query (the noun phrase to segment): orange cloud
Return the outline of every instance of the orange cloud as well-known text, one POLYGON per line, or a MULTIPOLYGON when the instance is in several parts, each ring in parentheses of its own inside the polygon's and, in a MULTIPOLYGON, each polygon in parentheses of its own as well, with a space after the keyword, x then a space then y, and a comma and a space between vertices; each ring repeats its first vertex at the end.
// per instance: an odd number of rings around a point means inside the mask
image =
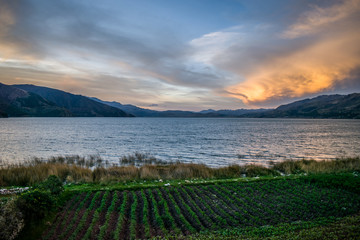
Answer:
MULTIPOLYGON (((332 89, 337 83, 342 82, 351 77, 351 73, 355 70, 360 68, 360 33, 358 30, 358 20, 350 21, 341 13, 341 17, 337 16, 340 12, 334 9, 348 9, 348 16, 352 14, 353 10, 350 6, 356 6, 359 1, 352 0, 345 1, 343 5, 320 10, 316 7, 316 11, 322 13, 318 15, 319 21, 314 20, 314 24, 310 26, 313 21, 301 19, 298 24, 293 25, 290 31, 285 32, 287 36, 293 38, 308 34, 321 25, 325 26, 327 22, 332 24, 330 32, 315 34, 314 39, 304 47, 292 50, 282 55, 274 55, 267 61, 258 65, 254 70, 244 76, 245 80, 241 83, 227 88, 226 89, 230 96, 242 99, 246 104, 253 105, 261 105, 283 99, 301 97, 321 92, 332 89), (335 18, 330 18, 332 12, 335 18), (333 23, 337 20, 337 25, 333 23), (324 21, 320 20, 323 16, 324 21), (343 27, 346 22, 346 28, 343 27)), ((307 14, 309 20, 313 18, 314 12, 307 14)))

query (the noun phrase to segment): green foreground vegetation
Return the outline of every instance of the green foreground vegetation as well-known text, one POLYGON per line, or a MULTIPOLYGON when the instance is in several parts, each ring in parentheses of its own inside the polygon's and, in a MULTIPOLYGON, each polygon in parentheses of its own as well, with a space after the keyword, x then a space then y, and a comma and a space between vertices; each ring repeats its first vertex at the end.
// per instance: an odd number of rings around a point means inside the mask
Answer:
MULTIPOLYGON (((92 178, 88 181, 80 178, 76 182, 73 176, 51 175, 43 180, 38 176, 22 186, 31 186, 28 190, 16 195, 8 195, 2 198, 0 221, 1 239, 178 239, 357 239, 360 233, 360 158, 352 158, 318 162, 310 160, 288 161, 265 167, 252 165, 244 166, 231 166, 224 168, 212 169, 202 165, 177 163, 169 165, 152 162, 145 165, 137 164, 147 159, 134 156, 131 166, 81 166, 77 163, 40 162, 26 166, 14 166, 2 169, 1 176, 3 186, 11 187, 2 173, 12 173, 16 169, 35 169, 39 167, 59 165, 89 170, 93 174, 100 169, 104 178, 92 178), (121 169, 136 169, 137 175, 133 179, 119 175, 117 182, 110 170, 115 168, 121 169), (155 169, 158 175, 145 178, 140 174, 143 167, 155 169)), ((130 163, 126 157, 122 162, 130 163)))

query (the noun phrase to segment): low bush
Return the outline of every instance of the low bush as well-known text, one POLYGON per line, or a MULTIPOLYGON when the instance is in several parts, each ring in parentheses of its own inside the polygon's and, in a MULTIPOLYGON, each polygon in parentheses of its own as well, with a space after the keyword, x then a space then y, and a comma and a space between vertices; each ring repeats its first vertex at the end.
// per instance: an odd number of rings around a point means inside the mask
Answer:
POLYGON ((16 201, 16 204, 19 209, 23 214, 26 221, 38 221, 44 218, 48 212, 52 210, 52 209, 55 205, 55 199, 51 194, 50 192, 46 192, 39 189, 35 189, 23 193, 20 195, 16 201))

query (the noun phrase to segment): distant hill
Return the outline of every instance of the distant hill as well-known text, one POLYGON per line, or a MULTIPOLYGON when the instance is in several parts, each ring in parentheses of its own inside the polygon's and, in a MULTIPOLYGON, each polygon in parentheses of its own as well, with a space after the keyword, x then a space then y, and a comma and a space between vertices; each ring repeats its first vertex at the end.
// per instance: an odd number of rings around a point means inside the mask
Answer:
POLYGON ((226 110, 217 110, 209 109, 198 112, 174 110, 162 111, 147 109, 128 104, 124 105, 118 102, 103 101, 97 98, 93 98, 69 93, 60 90, 32 85, 13 85, 11 86, 0 83, 0 117, 15 117, 26 116, 49 117, 67 117, 71 116, 80 117, 129 117, 133 116, 142 117, 225 117, 272 118, 337 118, 360 119, 360 93, 355 93, 347 95, 324 95, 309 99, 300 100, 286 105, 282 105, 275 109, 248 109, 226 110))
POLYGON ((96 101, 113 106, 128 112, 138 117, 227 117, 270 118, 351 118, 360 118, 360 93, 353 93, 355 94, 343 95, 325 95, 309 99, 302 100, 291 103, 290 104, 282 105, 275 109, 248 109, 226 110, 217 110, 209 109, 198 112, 169 110, 170 111, 158 111, 147 109, 137 107, 133 105, 123 105, 117 102, 108 102, 93 98, 96 101))
POLYGON ((103 101, 97 98, 90 98, 101 103, 107 104, 107 105, 115 107, 127 112, 137 117, 195 117, 193 118, 200 117, 228 117, 228 115, 222 114, 215 112, 204 113, 200 112, 184 111, 177 110, 159 111, 142 108, 132 105, 126 104, 128 105, 124 105, 118 102, 112 101, 103 101))
POLYGON ((0 117, 63 117, 72 116, 71 112, 66 109, 62 107, 57 106, 53 103, 36 94, 28 92, 24 90, 0 83, 0 117))
POLYGON ((117 108, 95 101, 84 96, 78 95, 73 94, 59 90, 50 88, 37 86, 33 85, 13 85, 13 87, 27 91, 27 92, 36 94, 44 98, 60 107, 66 108, 71 112, 73 116, 78 117, 129 117, 133 115, 131 115, 117 108))
POLYGON ((211 114, 217 114, 227 116, 235 117, 239 117, 243 116, 247 114, 262 113, 272 110, 273 109, 246 109, 228 110, 229 109, 221 110, 215 110, 210 109, 206 110, 200 111, 200 113, 211 114))
POLYGON ((347 95, 324 95, 309 99, 305 99, 288 104, 279 106, 279 107, 273 110, 261 113, 249 114, 243 115, 246 117, 276 118, 319 118, 360 119, 360 93, 355 93, 347 95))
POLYGON ((122 110, 137 117, 158 117, 159 113, 159 111, 152 110, 138 107, 133 105, 128 104, 124 105, 118 102, 114 101, 103 101, 97 98, 92 97, 91 99, 98 102, 117 108, 122 110))

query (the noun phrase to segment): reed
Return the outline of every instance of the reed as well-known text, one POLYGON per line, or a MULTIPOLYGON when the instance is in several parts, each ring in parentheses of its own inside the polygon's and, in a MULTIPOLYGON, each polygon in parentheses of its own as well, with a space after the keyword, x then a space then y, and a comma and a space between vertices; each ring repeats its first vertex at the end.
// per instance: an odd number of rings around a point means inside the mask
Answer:
MULTIPOLYGON (((253 164, 240 166, 238 165, 233 165, 225 167, 213 168, 207 166, 203 164, 183 163, 156 164, 130 165, 125 166, 110 164, 97 156, 94 156, 86 158, 77 156, 68 157, 54 157, 47 160, 35 159, 25 163, 12 165, 0 168, 0 186, 28 186, 42 182, 51 175, 57 175, 63 182, 88 183, 104 183, 134 180, 175 179, 196 179, 248 177, 265 176, 277 176, 281 174, 316 173, 333 173, 355 171, 360 171, 360 157, 338 159, 325 161, 305 160, 293 161, 289 160, 278 163, 274 163, 267 167, 253 164)), ((140 158, 135 156, 135 158, 138 164, 140 158)))
POLYGON ((348 158, 341 158, 333 160, 324 160, 320 161, 310 160, 302 159, 304 160, 293 161, 289 160, 278 163, 273 164, 269 167, 275 170, 286 174, 309 173, 334 173, 352 171, 360 171, 360 157, 356 157, 348 158))

